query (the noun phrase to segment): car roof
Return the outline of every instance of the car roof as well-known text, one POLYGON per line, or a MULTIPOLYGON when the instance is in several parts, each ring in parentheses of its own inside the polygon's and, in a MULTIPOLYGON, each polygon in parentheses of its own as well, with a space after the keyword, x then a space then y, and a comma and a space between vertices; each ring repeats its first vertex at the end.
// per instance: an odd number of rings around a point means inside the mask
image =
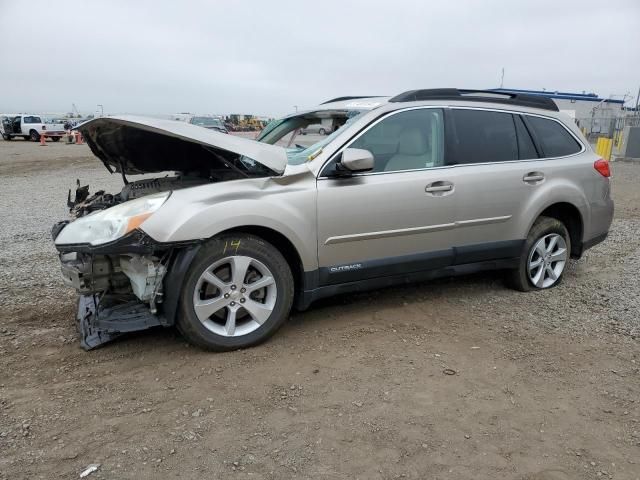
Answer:
POLYGON ((387 96, 373 96, 371 97, 357 96, 355 97, 339 97, 322 103, 316 107, 302 111, 297 112, 288 116, 295 116, 307 113, 323 111, 338 110, 357 110, 366 111, 371 110, 387 103, 391 97, 387 96))
POLYGON ((334 110, 345 110, 365 112, 380 109, 384 112, 420 106, 462 106, 472 108, 480 108, 518 112, 549 116, 564 119, 554 101, 550 98, 519 93, 503 92, 495 90, 477 90, 450 88, 439 88, 437 89, 424 89, 407 91, 393 97, 389 96, 346 96, 334 98, 326 101, 313 108, 289 114, 283 118, 300 116, 313 113, 328 112, 334 110))
POLYGON ((412 108, 429 106, 434 107, 448 107, 452 108, 461 107, 475 109, 480 109, 530 114, 557 118, 565 116, 562 112, 536 108, 517 105, 512 105, 487 101, 469 101, 462 99, 457 99, 453 100, 431 100, 395 103, 390 102, 380 107, 379 110, 386 113, 387 112, 412 108))
POLYGON ((540 95, 535 95, 519 92, 507 92, 495 89, 484 90, 449 88, 435 88, 433 89, 420 89, 406 91, 392 97, 384 96, 348 96, 335 98, 324 102, 317 107, 315 111, 322 110, 341 109, 370 110, 386 104, 398 104, 399 108, 403 104, 419 102, 424 105, 433 104, 451 104, 451 102, 456 105, 465 104, 470 107, 476 104, 504 105, 511 107, 527 107, 531 109, 555 112, 559 111, 557 104, 550 98, 540 95))
POLYGON ((459 89, 455 88, 439 88, 435 89, 423 89, 406 91, 388 100, 392 103, 400 103, 429 100, 449 100, 456 101, 461 100, 494 103, 523 106, 553 111, 559 111, 557 104, 550 98, 539 95, 532 95, 518 92, 491 90, 459 89))

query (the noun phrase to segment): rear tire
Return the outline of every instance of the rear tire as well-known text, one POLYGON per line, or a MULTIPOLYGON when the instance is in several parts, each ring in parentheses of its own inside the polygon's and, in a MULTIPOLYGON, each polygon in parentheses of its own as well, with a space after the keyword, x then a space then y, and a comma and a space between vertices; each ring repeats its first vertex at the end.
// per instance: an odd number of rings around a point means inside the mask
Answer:
POLYGON ((12 140, 11 139, 11 136, 6 134, 2 134, 2 136, 3 140, 8 141, 12 140))
POLYGON ((532 227, 526 240, 521 255, 518 268, 510 271, 507 277, 507 282, 511 288, 525 292, 550 288, 557 286, 560 282, 570 256, 571 248, 570 237, 564 224, 555 218, 540 216, 532 227))
POLYGON ((321 135, 325 135, 326 134, 326 130, 324 128, 320 128, 319 130, 319 134, 321 135))
POLYGON ((54 142, 58 142, 60 139, 60 137, 56 137, 58 136, 54 137, 51 137, 52 141, 54 142))
POLYGON ((294 281, 289 265, 280 252, 273 246, 259 237, 247 234, 226 234, 206 242, 194 259, 187 272, 180 297, 180 308, 177 324, 178 329, 188 341, 202 348, 217 351, 226 351, 253 346, 265 341, 279 329, 289 317, 294 295, 294 281))

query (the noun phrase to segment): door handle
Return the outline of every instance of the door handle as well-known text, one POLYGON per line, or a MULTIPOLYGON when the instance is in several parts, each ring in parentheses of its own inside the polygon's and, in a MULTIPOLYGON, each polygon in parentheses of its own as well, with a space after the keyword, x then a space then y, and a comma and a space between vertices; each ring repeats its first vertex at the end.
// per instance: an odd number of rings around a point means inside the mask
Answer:
POLYGON ((523 178, 524 183, 536 184, 543 181, 545 178, 544 174, 540 172, 528 172, 523 178))
POLYGON ((453 185, 442 185, 438 186, 426 186, 425 191, 429 193, 436 192, 440 192, 451 191, 453 187, 451 186, 453 185))
POLYGON ((444 194, 445 192, 449 192, 453 191, 453 185, 451 182, 441 181, 437 181, 429 184, 425 187, 425 192, 432 194, 444 194))

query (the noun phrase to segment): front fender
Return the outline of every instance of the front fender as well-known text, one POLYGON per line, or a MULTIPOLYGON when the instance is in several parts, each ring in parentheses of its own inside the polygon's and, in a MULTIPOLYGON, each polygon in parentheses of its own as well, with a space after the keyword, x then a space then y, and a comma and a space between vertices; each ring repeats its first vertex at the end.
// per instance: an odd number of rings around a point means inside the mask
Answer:
POLYGON ((295 247, 301 259, 305 271, 317 269, 316 198, 315 183, 309 180, 290 182, 268 178, 233 181, 174 191, 165 205, 146 221, 140 227, 157 242, 175 242, 210 238, 224 231, 240 227, 255 226, 272 229, 285 236, 295 247))

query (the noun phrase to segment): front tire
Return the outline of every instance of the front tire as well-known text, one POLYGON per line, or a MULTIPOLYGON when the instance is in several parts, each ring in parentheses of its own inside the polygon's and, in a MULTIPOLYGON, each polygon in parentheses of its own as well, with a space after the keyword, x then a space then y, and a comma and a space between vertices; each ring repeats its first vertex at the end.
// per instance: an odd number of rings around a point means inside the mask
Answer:
POLYGON ((61 137, 53 136, 55 137, 51 137, 51 138, 53 142, 57 142, 59 141, 61 137))
POLYGON ((38 142, 40 139, 40 134, 38 134, 38 132, 34 130, 31 130, 30 133, 30 137, 31 141, 38 142))
POLYGON ((325 135, 326 134, 326 130, 324 128, 320 128, 319 130, 319 134, 321 135, 325 135))
POLYGON ((11 136, 7 134, 2 134, 2 136, 3 140, 8 141, 12 140, 11 139, 11 136))
POLYGON ((509 272, 508 282, 511 287, 524 292, 555 287, 561 282, 563 274, 570 256, 571 248, 570 236, 564 224, 555 218, 541 216, 536 220, 529 233, 522 251, 518 268, 509 272))
POLYGON ((194 259, 187 272, 180 298, 180 312, 176 326, 188 341, 203 348, 216 351, 226 351, 253 346, 263 342, 276 332, 289 317, 294 295, 294 281, 289 265, 280 252, 273 246, 259 237, 246 234, 225 234, 206 243, 194 259))

